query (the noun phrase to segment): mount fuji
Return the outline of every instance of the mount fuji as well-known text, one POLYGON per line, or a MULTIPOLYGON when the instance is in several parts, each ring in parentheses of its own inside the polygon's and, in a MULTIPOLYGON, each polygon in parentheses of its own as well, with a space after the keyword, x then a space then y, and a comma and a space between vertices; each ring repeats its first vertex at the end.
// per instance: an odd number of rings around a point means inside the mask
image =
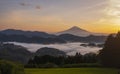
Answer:
POLYGON ((78 26, 73 26, 73 27, 67 30, 56 33, 55 35, 68 34, 72 34, 73 35, 85 37, 85 36, 94 35, 99 36, 104 35, 108 35, 103 33, 98 33, 90 32, 81 28, 77 27, 78 26))

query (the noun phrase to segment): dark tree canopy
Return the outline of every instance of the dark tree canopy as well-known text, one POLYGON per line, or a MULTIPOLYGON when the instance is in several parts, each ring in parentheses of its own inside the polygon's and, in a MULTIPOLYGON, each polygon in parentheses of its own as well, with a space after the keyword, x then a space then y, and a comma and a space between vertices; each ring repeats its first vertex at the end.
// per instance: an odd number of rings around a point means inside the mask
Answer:
POLYGON ((109 35, 105 43, 104 47, 100 52, 101 63, 105 66, 112 67, 120 67, 120 32, 119 32, 115 35, 109 35))
POLYGON ((28 62, 28 64, 24 67, 35 68, 40 68, 53 67, 57 67, 55 66, 59 67, 63 66, 62 67, 66 65, 69 65, 69 67, 74 67, 72 66, 76 64, 77 68, 78 66, 77 65, 84 63, 97 63, 97 57, 95 53, 88 53, 84 55, 79 54, 81 53, 76 53, 76 55, 72 56, 53 56, 49 55, 39 56, 35 56, 35 57, 30 59, 28 62))
POLYGON ((15 63, 8 61, 4 60, 0 60, 0 74, 25 74, 24 71, 24 66, 20 64, 15 63))

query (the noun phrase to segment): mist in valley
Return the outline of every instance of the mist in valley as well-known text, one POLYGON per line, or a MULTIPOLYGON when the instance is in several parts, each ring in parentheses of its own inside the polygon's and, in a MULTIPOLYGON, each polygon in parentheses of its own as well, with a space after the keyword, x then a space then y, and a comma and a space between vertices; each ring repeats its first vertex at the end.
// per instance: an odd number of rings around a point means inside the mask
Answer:
POLYGON ((69 55, 73 55, 77 52, 79 52, 84 55, 84 54, 92 52, 94 53, 98 53, 100 49, 103 49, 99 47, 91 47, 87 46, 87 47, 80 46, 81 44, 85 44, 84 43, 76 42, 72 43, 58 44, 40 44, 30 43, 26 43, 12 42, 6 42, 8 43, 12 43, 13 44, 22 46, 28 49, 29 51, 34 52, 35 52, 39 49, 44 47, 55 48, 61 50, 65 52, 69 55))

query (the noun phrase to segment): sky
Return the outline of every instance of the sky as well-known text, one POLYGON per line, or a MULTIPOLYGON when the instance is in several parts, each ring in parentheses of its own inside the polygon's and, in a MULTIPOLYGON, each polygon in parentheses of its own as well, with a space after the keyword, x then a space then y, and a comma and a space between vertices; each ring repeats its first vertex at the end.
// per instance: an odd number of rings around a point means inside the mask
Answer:
POLYGON ((114 33, 120 30, 120 0, 0 0, 0 30, 9 29, 19 29, 23 30, 40 31, 44 31, 50 33, 52 33, 62 31, 74 26, 77 26, 84 29, 92 32, 105 33, 114 33))

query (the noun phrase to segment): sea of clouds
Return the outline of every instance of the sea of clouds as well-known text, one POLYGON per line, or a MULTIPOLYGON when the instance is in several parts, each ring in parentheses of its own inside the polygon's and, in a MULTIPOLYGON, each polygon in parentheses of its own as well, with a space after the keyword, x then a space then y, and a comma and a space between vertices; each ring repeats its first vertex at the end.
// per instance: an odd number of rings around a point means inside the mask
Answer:
POLYGON ((76 43, 77 42, 73 43, 57 44, 40 44, 30 43, 26 43, 12 42, 6 42, 8 43, 12 43, 16 45, 19 45, 25 47, 30 51, 33 52, 35 52, 39 49, 45 47, 55 48, 61 50, 65 52, 69 55, 73 55, 77 52, 80 52, 82 54, 91 53, 89 52, 98 53, 100 49, 101 49, 103 48, 95 47, 84 47, 79 45, 83 43, 78 42, 76 43))

